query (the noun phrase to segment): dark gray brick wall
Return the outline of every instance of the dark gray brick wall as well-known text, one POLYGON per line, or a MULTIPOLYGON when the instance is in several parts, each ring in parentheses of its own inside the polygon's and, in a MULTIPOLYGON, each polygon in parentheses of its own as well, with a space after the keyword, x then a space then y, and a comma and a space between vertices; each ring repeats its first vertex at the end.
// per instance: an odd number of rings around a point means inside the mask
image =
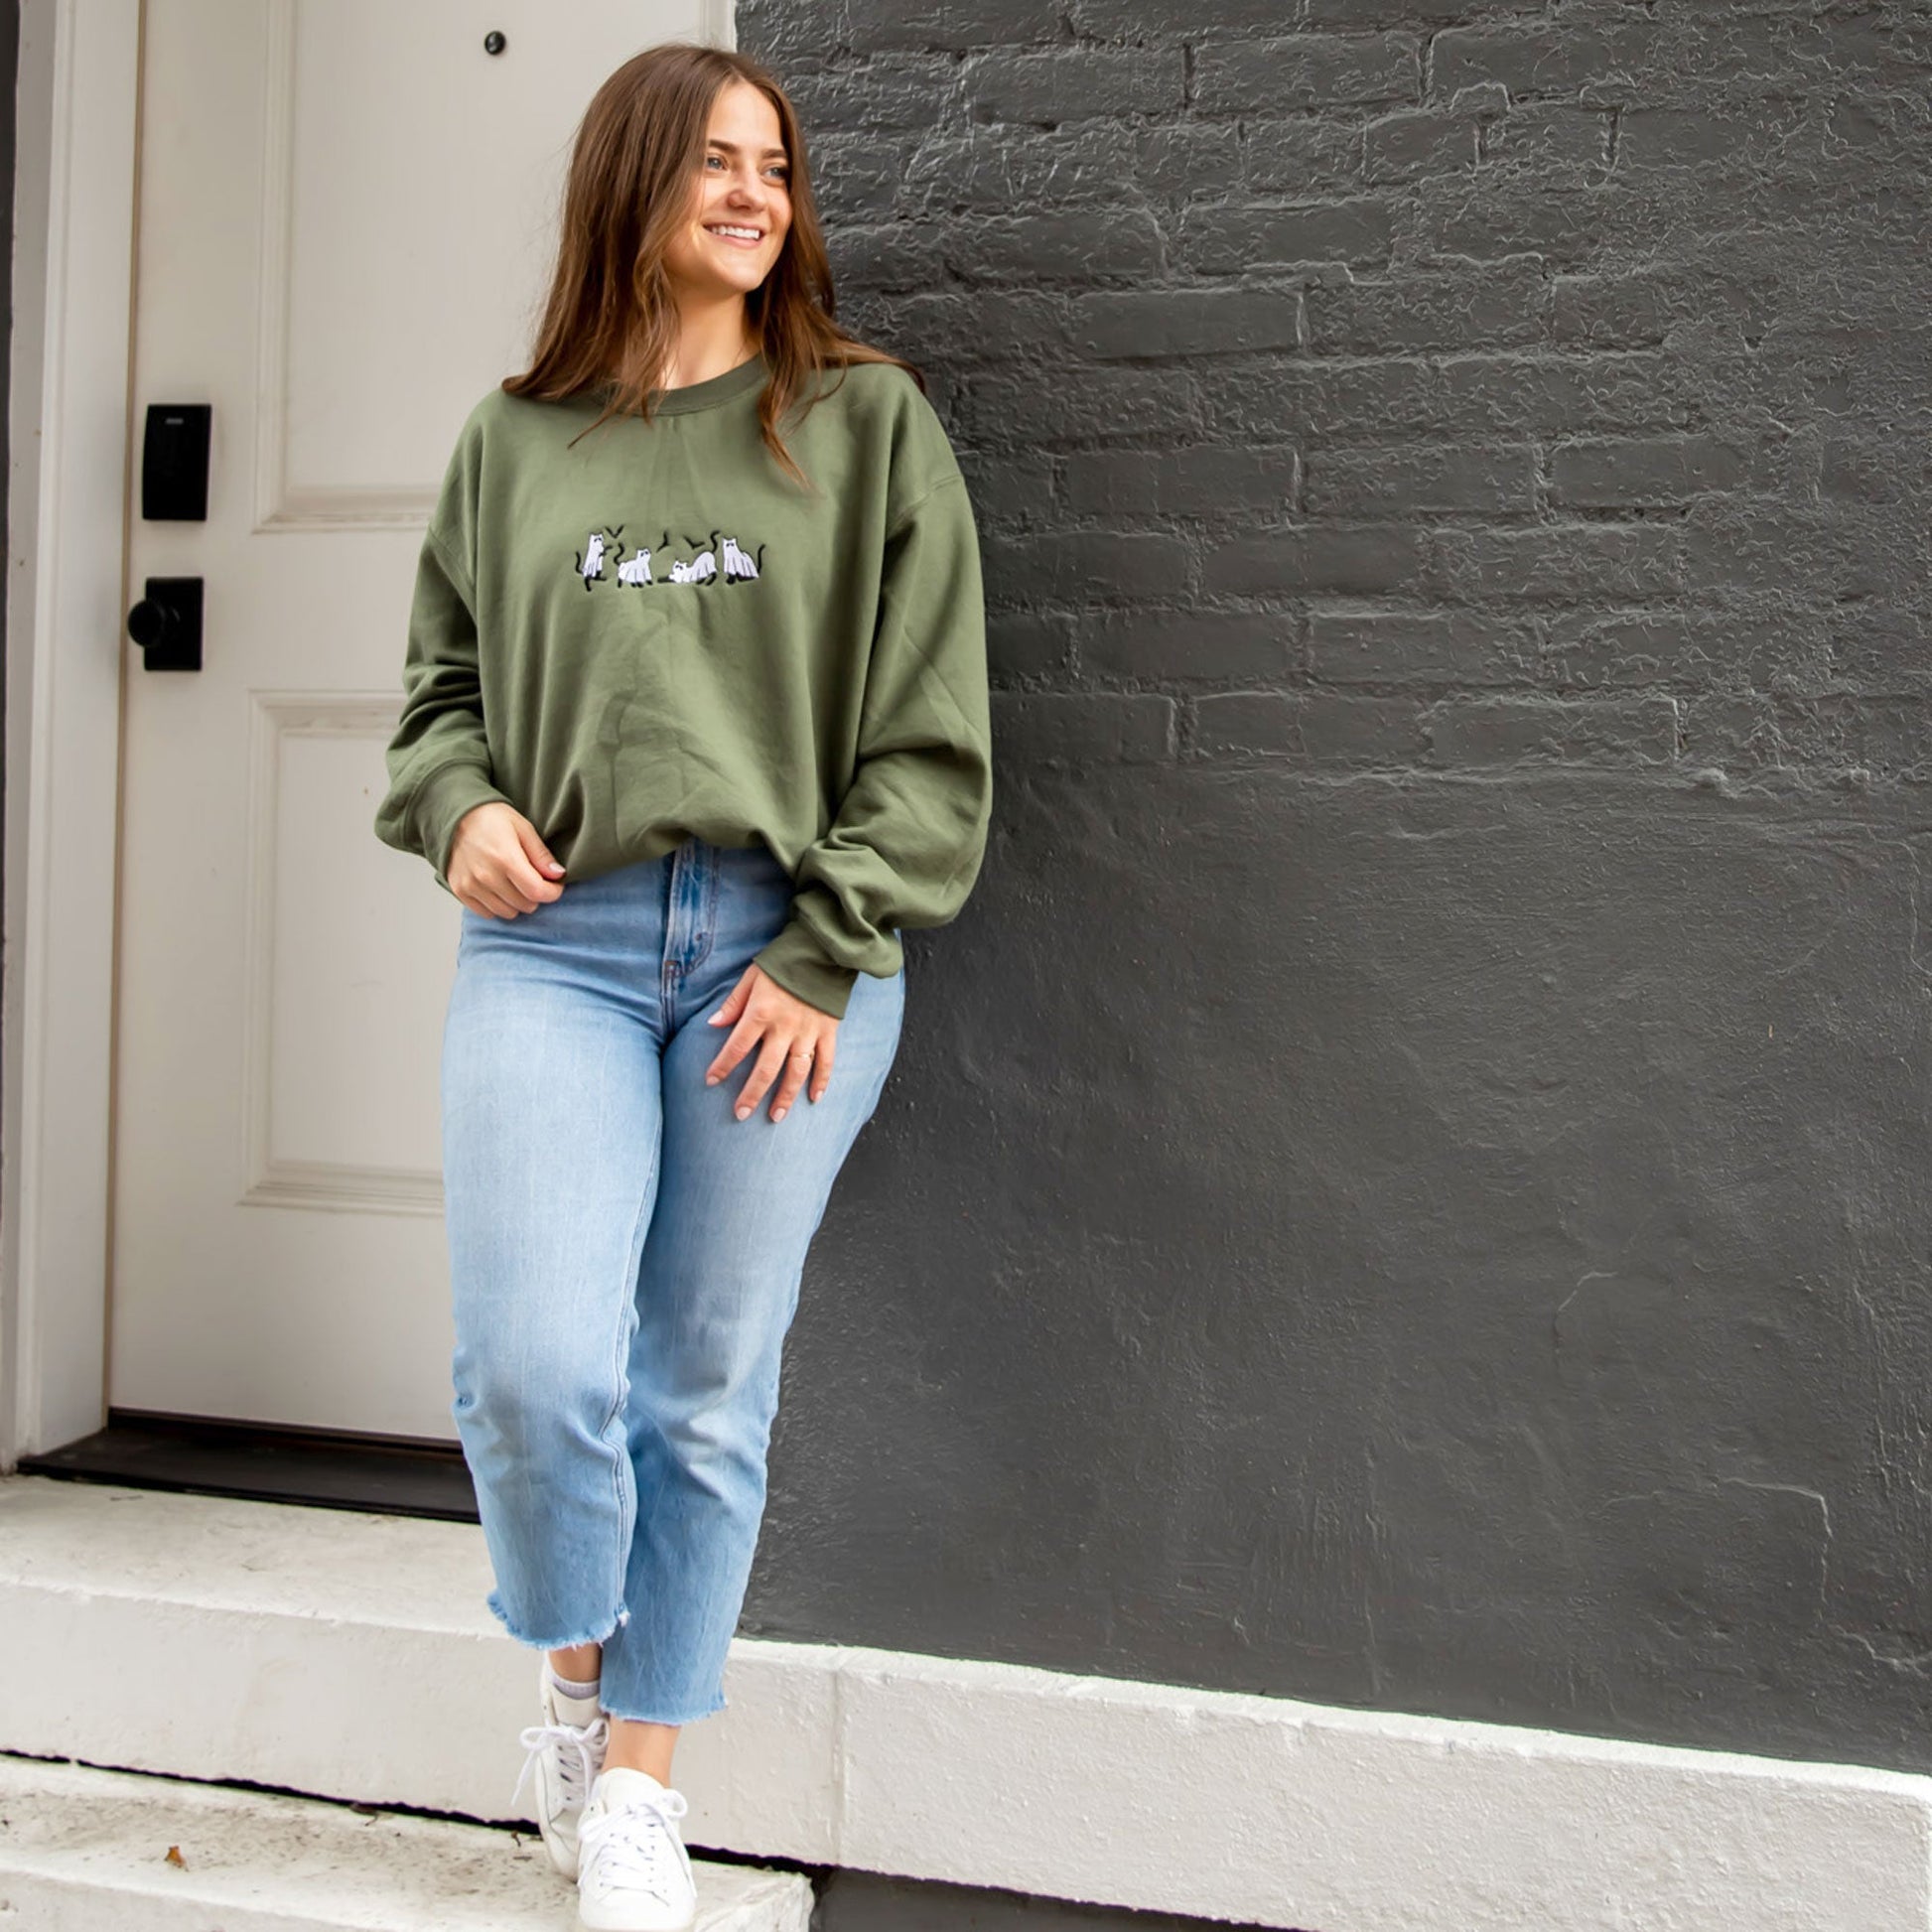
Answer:
POLYGON ((954 928, 916 936, 902 1062, 826 1217, 794 1335, 749 1628, 1621 1735, 1932 1769, 1932 1046, 1922 882, 1932 823, 1927 563, 1932 20, 1922 6, 1420 0, 740 0, 739 39, 787 79, 812 135, 845 322, 921 362, 974 488, 991 606, 1001 801, 983 884, 954 928))

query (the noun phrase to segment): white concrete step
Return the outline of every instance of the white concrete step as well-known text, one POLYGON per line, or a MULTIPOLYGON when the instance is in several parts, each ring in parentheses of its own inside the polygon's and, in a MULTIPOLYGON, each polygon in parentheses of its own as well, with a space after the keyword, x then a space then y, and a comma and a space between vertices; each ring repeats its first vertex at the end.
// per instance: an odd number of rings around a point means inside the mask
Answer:
MULTIPOLYGON (((0 1755, 0 1925, 28 1932, 570 1932, 575 1923, 575 1889, 553 1869, 534 1834, 216 1785, 0 1755)), ((809 1880, 795 1873, 694 1860, 700 1897, 698 1932, 806 1932, 813 1902, 809 1880)))
MULTIPOLYGON (((479 1526, 18 1475, 0 1477, 0 1751, 291 1791, 329 1800, 404 1806, 494 1824, 534 1823, 530 1782, 512 1803, 524 1756, 516 1733, 538 1718, 538 1653, 510 1641, 483 1603, 492 1578, 479 1526)), ((692 1847, 818 1863, 836 1860, 833 1760, 824 1719, 833 1699, 818 1651, 738 1645, 726 1674, 733 1708, 685 1729, 674 1773, 692 1806, 684 1834, 692 1847), (794 1683, 801 1654, 809 1672, 802 1691, 794 1683)))
MULTIPOLYGON (((738 1637, 726 1669, 727 1710, 686 1729, 674 1766, 693 1848, 1252 1924, 1342 1932, 1927 1932, 1932 1924, 1932 1777, 1060 1673, 1006 1663, 738 1637)), ((0 1477, 0 1751, 436 1813, 497 1826, 516 1823, 517 1731, 534 1717, 535 1663, 483 1607, 490 1570, 477 1526, 13 1475, 0 1477)), ((300 1932, 303 1921, 204 1915, 193 1932, 300 1932)), ((0 1932, 44 1932, 48 1919, 0 1912, 0 1932)), ((125 1915, 116 1932, 160 1925, 125 1915)))

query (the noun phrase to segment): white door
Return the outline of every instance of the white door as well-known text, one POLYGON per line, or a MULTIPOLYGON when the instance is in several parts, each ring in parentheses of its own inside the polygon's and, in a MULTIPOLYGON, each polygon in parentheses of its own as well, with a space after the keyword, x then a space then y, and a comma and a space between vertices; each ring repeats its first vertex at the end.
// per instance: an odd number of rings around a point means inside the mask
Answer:
POLYGON ((113 1407, 451 1440, 448 1288, 439 1168, 438 1060, 459 913, 426 867, 373 838, 421 533, 459 425, 472 402, 523 361, 548 265, 571 133, 598 82, 644 44, 722 36, 707 7, 589 0, 145 0, 129 542, 130 602, 150 577, 200 576, 205 584, 204 669, 151 672, 126 641, 108 1400, 113 1407), (150 404, 212 405, 207 521, 141 520, 141 437, 150 404))

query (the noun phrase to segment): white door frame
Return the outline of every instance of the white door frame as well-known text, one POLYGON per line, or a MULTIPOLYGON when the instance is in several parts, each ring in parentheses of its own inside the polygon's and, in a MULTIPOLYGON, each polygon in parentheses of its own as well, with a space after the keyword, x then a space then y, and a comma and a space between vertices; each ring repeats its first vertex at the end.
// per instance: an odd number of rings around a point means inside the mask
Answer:
POLYGON ((6 660, 4 969, 0 997, 0 1468, 101 1427, 105 1418, 116 865, 123 679, 133 646, 127 636, 126 536, 131 499, 130 369, 142 11, 140 0, 22 0, 17 115, 6 660))

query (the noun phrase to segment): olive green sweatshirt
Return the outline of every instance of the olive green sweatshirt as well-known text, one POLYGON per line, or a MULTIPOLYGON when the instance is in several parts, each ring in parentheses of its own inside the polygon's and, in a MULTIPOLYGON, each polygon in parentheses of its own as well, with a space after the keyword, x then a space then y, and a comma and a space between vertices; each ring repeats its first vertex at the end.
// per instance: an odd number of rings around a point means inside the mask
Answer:
POLYGON ((991 806, 990 733, 980 556, 968 493, 940 421, 913 379, 894 364, 860 364, 822 376, 820 399, 779 426, 814 490, 806 492, 762 446, 756 409, 767 368, 760 355, 719 376, 657 395, 655 420, 618 414, 588 434, 609 393, 545 404, 490 390, 462 425, 422 546, 408 623, 401 718, 386 754, 390 786, 375 815, 377 837, 428 860, 442 886, 457 822, 478 803, 503 798, 527 817, 574 882, 669 852, 689 834, 726 848, 766 844, 794 880, 790 919, 755 957, 775 982, 838 1018, 859 972, 890 977, 902 964, 898 928, 942 925, 958 912, 982 866, 991 806))

